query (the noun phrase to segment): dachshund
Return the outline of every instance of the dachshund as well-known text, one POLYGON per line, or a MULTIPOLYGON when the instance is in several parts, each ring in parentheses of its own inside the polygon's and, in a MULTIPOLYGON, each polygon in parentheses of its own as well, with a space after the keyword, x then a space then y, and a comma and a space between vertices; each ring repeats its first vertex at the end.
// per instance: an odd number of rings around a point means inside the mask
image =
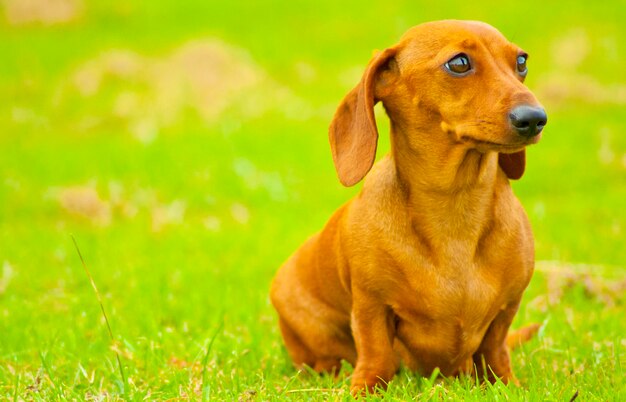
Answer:
POLYGON ((510 181, 521 178, 525 169, 525 148, 538 142, 548 117, 542 106, 523 83, 528 71, 526 53, 485 22, 446 20, 417 25, 404 34, 397 44, 374 55, 357 86, 343 98, 328 129, 333 161, 341 184, 351 186, 365 179, 360 193, 337 210, 320 232, 312 236, 282 266, 273 280, 270 297, 278 313, 281 332, 289 355, 297 367, 308 366, 318 372, 338 372, 342 359, 354 365, 351 381, 353 395, 385 387, 402 365, 425 376, 437 368, 446 376, 477 372, 486 380, 518 383, 511 370, 509 347, 530 337, 539 327, 535 325, 510 334, 509 328, 534 270, 534 240, 526 213, 511 189, 510 181), (373 106, 381 101, 390 120, 391 151, 374 165, 378 135, 373 106))

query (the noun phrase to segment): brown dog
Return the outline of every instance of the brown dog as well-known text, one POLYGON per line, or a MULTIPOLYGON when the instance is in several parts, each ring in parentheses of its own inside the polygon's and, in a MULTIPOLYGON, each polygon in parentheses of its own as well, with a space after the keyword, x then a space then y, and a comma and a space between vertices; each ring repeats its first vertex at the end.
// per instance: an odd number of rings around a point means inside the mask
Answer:
POLYGON ((333 159, 341 182, 347 186, 355 185, 369 172, 375 158, 378 134, 372 107, 381 100, 391 121, 391 152, 370 171, 359 195, 340 208, 321 232, 309 239, 280 269, 272 285, 271 300, 279 314, 280 327, 288 351, 296 366, 308 365, 317 371, 335 371, 343 359, 356 366, 352 378, 353 393, 386 384, 398 370, 400 362, 426 375, 438 367, 444 375, 454 375, 477 367, 489 380, 513 381, 506 335, 534 269, 534 247, 530 224, 508 181, 522 177, 525 168, 525 147, 538 141, 547 116, 533 94, 523 85, 527 55, 490 26, 481 22, 441 21, 416 26, 407 32, 398 44, 377 54, 370 62, 359 84, 348 94, 338 108, 329 130, 333 159))

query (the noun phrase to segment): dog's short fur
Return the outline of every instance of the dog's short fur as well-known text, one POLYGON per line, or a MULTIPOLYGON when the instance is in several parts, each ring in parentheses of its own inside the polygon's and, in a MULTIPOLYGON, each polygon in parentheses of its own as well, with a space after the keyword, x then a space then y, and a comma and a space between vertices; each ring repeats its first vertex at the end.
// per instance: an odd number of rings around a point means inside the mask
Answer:
POLYGON ((453 375, 477 368, 487 378, 514 382, 507 345, 508 330, 533 271, 534 247, 530 224, 524 211, 512 190, 508 180, 520 178, 524 170, 526 146, 538 141, 540 135, 524 136, 511 123, 512 110, 522 104, 543 111, 533 94, 524 86, 517 59, 523 52, 492 27, 481 22, 441 21, 418 25, 407 32, 396 45, 374 55, 358 85, 342 101, 332 121, 329 134, 333 158, 341 183, 350 187, 367 175, 361 192, 334 213, 322 231, 308 240, 279 270, 271 287, 271 300, 279 314, 280 327, 289 354, 297 366, 307 365, 318 371, 337 370, 342 359, 355 365, 352 381, 353 393, 385 385, 395 374, 401 363, 428 376, 437 366, 444 375, 453 375), (391 122, 391 152, 371 169, 375 156, 378 135, 372 107, 381 100, 391 122), (462 53, 471 61, 472 71, 459 77, 446 69, 446 62, 462 53))

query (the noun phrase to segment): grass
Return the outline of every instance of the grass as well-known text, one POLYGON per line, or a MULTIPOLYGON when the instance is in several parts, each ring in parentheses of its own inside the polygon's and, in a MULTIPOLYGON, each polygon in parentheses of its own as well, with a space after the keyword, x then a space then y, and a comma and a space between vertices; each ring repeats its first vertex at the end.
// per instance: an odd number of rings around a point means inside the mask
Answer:
MULTIPOLYGON (((481 19, 491 23, 531 53, 528 84, 548 108, 550 122, 541 143, 529 151, 527 175, 513 186, 531 218, 536 238, 538 267, 513 326, 544 322, 540 336, 513 353, 513 365, 524 386, 477 385, 474 379, 423 378, 403 370, 380 396, 393 400, 570 400, 577 392, 579 400, 626 400, 626 324, 624 318, 626 159, 622 62, 626 37, 622 22, 625 10, 615 3, 570 2, 567 7, 534 1, 504 5, 500 2, 433 4, 410 1, 364 6, 359 2, 185 2, 163 0, 151 2, 92 1, 75 20, 59 25, 11 25, 5 16, 0 19, 0 200, 0 399, 19 400, 105 399, 308 400, 348 399, 349 366, 339 380, 293 370, 281 342, 276 319, 268 300, 269 283, 278 266, 309 235, 319 229, 334 210, 359 189, 343 189, 336 179, 325 134, 335 106, 356 81, 372 50, 392 44, 409 27, 423 21, 445 18, 481 19), (155 106, 163 79, 182 73, 176 60, 185 42, 218 37, 225 49, 246 49, 247 56, 232 56, 259 80, 247 94, 255 93, 252 104, 226 90, 219 93, 228 103, 215 119, 202 114, 220 106, 211 94, 194 93, 193 81, 180 81, 186 88, 174 117, 155 106), (77 72, 113 49, 130 50, 140 73, 108 72, 94 95, 83 95, 75 83, 77 72), (111 342, 98 302, 71 240, 73 235, 102 297, 115 342, 111 342), (115 355, 119 355, 127 380, 121 377, 115 355), (560 82, 562 95, 550 90, 560 82), (165 63, 173 69, 157 75, 165 63)), ((382 134, 379 157, 389 148, 382 134)), ((388 125, 380 113, 380 132, 385 133, 388 125)))

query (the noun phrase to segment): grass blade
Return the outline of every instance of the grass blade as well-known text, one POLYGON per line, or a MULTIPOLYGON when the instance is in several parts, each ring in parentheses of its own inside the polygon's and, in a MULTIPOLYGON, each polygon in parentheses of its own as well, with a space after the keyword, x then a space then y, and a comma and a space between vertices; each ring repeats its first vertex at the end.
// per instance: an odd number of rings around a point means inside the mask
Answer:
POLYGON ((20 383, 20 375, 16 372, 15 388, 14 389, 13 400, 14 402, 18 401, 18 394, 20 383))
POLYGON ((60 395, 59 388, 53 378, 50 370, 46 362, 46 358, 43 353, 39 350, 39 354, 42 366, 49 379, 52 384, 54 389, 58 396, 60 395))
MULTIPOLYGON (((95 282, 87 267, 79 248, 77 242, 72 234, 71 237, 86 274, 90 282, 95 293, 103 315, 111 342, 115 344, 116 341, 114 336, 107 316, 104 308, 101 296, 98 290, 95 282)), ((126 384, 126 379, 120 357, 118 352, 115 351, 117 361, 122 382, 122 394, 125 394, 126 384)))
POLYGON ((202 400, 203 402, 207 400, 206 387, 206 368, 210 351, 215 340, 217 336, 222 329, 224 325, 223 319, 220 324, 211 337, 207 343, 206 350, 202 362, 202 400))

